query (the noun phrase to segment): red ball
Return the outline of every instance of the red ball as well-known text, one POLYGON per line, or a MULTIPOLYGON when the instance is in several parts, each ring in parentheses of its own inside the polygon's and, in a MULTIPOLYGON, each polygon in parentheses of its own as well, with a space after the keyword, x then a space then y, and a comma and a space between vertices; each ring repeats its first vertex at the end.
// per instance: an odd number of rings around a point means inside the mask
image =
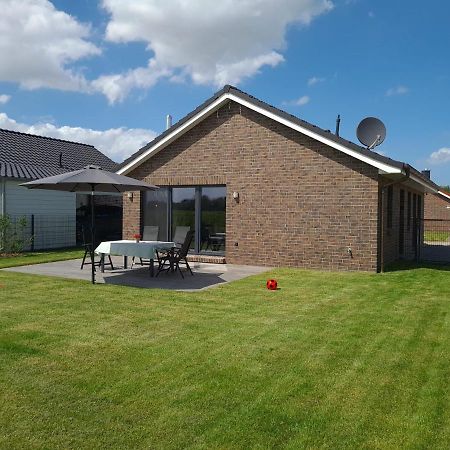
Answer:
POLYGON ((276 290, 277 288, 277 281, 273 279, 269 279, 266 284, 267 288, 267 289, 272 290, 276 290))

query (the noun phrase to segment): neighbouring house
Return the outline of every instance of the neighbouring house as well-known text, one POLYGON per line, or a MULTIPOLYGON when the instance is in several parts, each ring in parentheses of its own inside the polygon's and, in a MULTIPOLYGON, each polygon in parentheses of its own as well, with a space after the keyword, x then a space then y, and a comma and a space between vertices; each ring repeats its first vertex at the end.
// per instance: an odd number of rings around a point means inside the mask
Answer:
POLYGON ((439 189, 437 193, 431 195, 427 195, 425 199, 424 219, 430 221, 435 221, 434 227, 439 227, 438 222, 444 222, 447 229, 450 225, 450 193, 443 189, 439 189))
POLYGON ((379 271, 385 264, 401 258, 410 259, 416 257, 422 234, 417 224, 423 216, 423 197, 426 192, 435 193, 439 187, 413 167, 357 145, 261 101, 232 86, 226 87, 123 162, 118 172, 160 186, 160 190, 124 196, 123 235, 127 239, 147 225, 158 226, 159 239, 170 239, 178 226, 188 226, 195 230, 195 240, 190 251, 193 258, 237 264, 304 267, 324 269, 379 271))
MULTIPOLYGON (((436 262, 450 262, 450 193, 443 188, 440 188, 437 193, 426 195, 424 203, 424 217, 423 221, 424 239, 422 254, 424 260, 436 262)), ((430 177, 430 170, 422 171, 426 176, 430 177)))
MULTIPOLYGON (((38 249, 60 248, 74 246, 82 240, 80 233, 82 225, 87 218, 89 195, 64 192, 37 190, 29 190, 19 185, 30 180, 37 179, 83 168, 87 165, 98 165, 106 170, 115 171, 118 165, 91 145, 23 133, 15 131, 0 129, 0 215, 8 215, 14 220, 25 216, 27 223, 25 235, 35 239, 25 239, 28 243, 27 248, 38 249)), ((122 197, 101 195, 95 198, 97 214, 104 217, 108 225, 108 231, 113 233, 113 238, 121 235, 122 211, 122 197)))

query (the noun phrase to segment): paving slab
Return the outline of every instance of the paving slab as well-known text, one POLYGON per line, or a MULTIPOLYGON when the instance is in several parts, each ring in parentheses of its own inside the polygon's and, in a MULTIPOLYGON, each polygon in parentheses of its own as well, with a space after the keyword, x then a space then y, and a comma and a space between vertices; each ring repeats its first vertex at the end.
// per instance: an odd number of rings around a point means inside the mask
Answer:
MULTIPOLYGON (((270 270, 270 267, 251 266, 224 264, 196 263, 190 263, 194 276, 184 271, 184 280, 179 273, 162 273, 157 277, 150 277, 148 266, 142 267, 138 265, 124 270, 122 257, 113 257, 114 271, 106 268, 103 274, 97 269, 96 274, 96 282, 100 283, 130 286, 144 288, 154 288, 185 291, 196 291, 206 289, 270 270)), ((6 271, 51 276, 90 281, 91 275, 90 266, 86 266, 81 270, 81 259, 38 264, 2 269, 6 271)))

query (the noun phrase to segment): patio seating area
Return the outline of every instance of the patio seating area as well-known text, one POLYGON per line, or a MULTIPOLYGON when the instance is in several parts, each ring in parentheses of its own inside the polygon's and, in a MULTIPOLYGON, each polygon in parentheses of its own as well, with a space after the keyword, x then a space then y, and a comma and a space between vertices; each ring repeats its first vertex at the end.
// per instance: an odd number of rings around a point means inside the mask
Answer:
MULTIPOLYGON (((222 264, 189 263, 194 275, 182 278, 179 272, 167 272, 153 278, 149 276, 149 267, 136 265, 131 269, 123 269, 123 258, 118 256, 112 256, 114 270, 106 269, 104 273, 96 270, 96 283, 102 283, 144 288, 154 288, 184 291, 196 291, 211 288, 228 282, 237 280, 269 270, 271 268, 265 267, 222 264)), ((90 270, 86 268, 80 271, 81 259, 62 261, 8 268, 2 270, 24 273, 59 277, 89 281, 91 276, 90 270)))

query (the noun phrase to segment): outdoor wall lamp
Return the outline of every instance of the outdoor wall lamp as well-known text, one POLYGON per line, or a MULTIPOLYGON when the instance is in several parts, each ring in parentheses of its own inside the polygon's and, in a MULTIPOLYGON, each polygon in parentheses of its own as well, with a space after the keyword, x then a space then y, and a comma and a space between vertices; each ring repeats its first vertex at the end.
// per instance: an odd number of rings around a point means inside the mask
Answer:
POLYGON ((239 199, 239 192, 235 191, 234 191, 232 195, 234 200, 238 201, 239 199))
POLYGON ((128 199, 131 201, 133 201, 133 192, 128 192, 127 195, 128 199))

